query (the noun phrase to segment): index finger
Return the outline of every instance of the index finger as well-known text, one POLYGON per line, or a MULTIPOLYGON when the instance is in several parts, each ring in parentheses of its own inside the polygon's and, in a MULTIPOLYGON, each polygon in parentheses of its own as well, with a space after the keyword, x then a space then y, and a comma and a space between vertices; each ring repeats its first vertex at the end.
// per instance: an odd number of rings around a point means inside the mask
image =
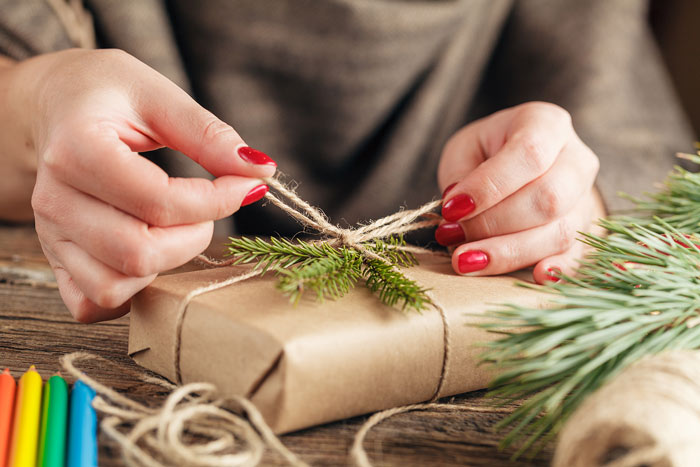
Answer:
POLYGON ((449 197, 443 205, 442 214, 447 221, 452 222, 471 218, 490 208, 516 192, 526 185, 540 177, 550 169, 570 138, 573 131, 568 117, 562 118, 565 113, 534 111, 513 120, 504 144, 493 154, 486 154, 486 159, 453 187, 449 190, 449 197))
POLYGON ((101 129, 88 135, 78 144, 74 144, 67 148, 54 149, 44 157, 46 166, 68 184, 79 190, 103 201, 142 220, 148 224, 162 227, 176 225, 196 223, 226 217, 237 210, 248 193, 264 183, 259 179, 230 175, 222 176, 213 180, 201 178, 171 178, 157 165, 137 153, 131 151, 127 145, 119 139, 116 132, 101 129))

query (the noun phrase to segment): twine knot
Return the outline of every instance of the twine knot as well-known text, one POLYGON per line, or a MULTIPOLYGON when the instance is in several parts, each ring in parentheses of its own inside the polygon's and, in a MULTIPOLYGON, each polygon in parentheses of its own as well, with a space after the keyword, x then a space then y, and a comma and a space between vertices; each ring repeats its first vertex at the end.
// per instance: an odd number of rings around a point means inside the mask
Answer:
MULTIPOLYGON (((285 186, 276 176, 264 179, 266 184, 282 196, 286 202, 270 191, 264 195, 266 199, 306 227, 314 230, 324 236, 323 241, 330 243, 334 246, 343 246, 355 249, 366 257, 384 262, 388 262, 383 258, 362 245, 373 240, 386 238, 393 235, 400 235, 412 231, 438 225, 441 219, 432 212, 441 205, 441 200, 434 200, 416 209, 410 210, 401 210, 397 212, 356 228, 342 228, 331 223, 320 209, 313 206, 299 197, 292 189, 285 186)), ((433 251, 414 246, 405 245, 392 247, 400 250, 415 253, 434 253, 433 251)))

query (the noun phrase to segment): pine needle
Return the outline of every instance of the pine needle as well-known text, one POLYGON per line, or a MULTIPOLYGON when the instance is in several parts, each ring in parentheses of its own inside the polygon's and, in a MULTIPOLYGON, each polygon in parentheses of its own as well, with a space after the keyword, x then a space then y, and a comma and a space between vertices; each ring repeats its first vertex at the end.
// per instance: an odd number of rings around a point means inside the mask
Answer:
POLYGON ((422 311, 431 303, 426 290, 404 275, 399 268, 414 266, 418 262, 411 253, 400 249, 407 244, 402 236, 392 236, 361 244, 363 247, 383 258, 386 262, 367 258, 356 249, 345 247, 336 247, 327 242, 309 242, 301 240, 292 241, 282 238, 229 238, 226 255, 235 257, 234 264, 255 263, 255 267, 262 268, 263 272, 273 271, 278 277, 277 288, 289 297, 292 303, 297 304, 306 292, 312 292, 320 302, 326 298, 337 299, 343 296, 362 279, 368 289, 375 293, 382 302, 390 306, 400 306, 402 310, 422 311))
MULTIPOLYGON (((633 215, 602 220, 601 225, 611 232, 606 238, 584 233, 582 241, 594 249, 581 264, 576 277, 565 277, 567 282, 538 287, 552 295, 553 308, 543 309, 529 308, 511 304, 490 312, 491 321, 480 326, 503 337, 487 344, 481 361, 497 366, 500 375, 492 381, 490 395, 502 402, 526 401, 496 428, 508 431, 500 446, 519 445, 514 458, 526 452, 533 455, 558 432, 566 420, 586 397, 630 364, 647 355, 670 349, 700 349, 700 326, 696 326, 700 307, 700 196, 700 176, 677 166, 667 180, 662 191, 634 201, 638 207, 633 215)), ((684 155, 699 164, 700 156, 684 155)))

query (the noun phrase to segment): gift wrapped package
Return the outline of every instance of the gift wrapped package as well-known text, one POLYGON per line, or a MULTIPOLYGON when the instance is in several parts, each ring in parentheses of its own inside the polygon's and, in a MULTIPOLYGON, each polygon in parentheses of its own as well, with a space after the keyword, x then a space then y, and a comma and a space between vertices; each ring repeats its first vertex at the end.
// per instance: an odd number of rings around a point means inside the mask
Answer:
POLYGON ((435 396, 438 386, 442 397, 484 388, 493 375, 487 367, 478 365, 478 355, 484 350, 477 345, 496 336, 474 326, 488 308, 504 303, 517 303, 526 306, 543 306, 545 299, 542 293, 516 286, 514 277, 461 277, 454 274, 447 258, 435 256, 420 257, 420 265, 402 271, 429 290, 432 298, 444 311, 450 339, 445 340, 445 324, 437 309, 430 308, 422 312, 402 311, 383 304, 366 288, 358 286, 341 299, 318 301, 310 293, 295 305, 275 288, 276 280, 272 273, 250 279, 198 296, 190 301, 178 327, 178 308, 191 290, 251 270, 245 267, 225 267, 161 276, 134 298, 131 311, 129 353, 137 363, 171 380, 183 383, 205 381, 215 384, 222 395, 244 396, 254 403, 275 432, 282 433, 392 407, 429 400, 435 396), (445 361, 446 345, 450 357, 445 361))

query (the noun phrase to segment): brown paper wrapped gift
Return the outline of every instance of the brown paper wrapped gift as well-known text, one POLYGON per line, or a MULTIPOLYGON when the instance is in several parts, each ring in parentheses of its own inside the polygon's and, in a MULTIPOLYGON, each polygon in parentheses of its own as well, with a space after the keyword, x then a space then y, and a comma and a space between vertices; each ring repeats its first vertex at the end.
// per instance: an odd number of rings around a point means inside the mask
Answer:
MULTIPOLYGON (((387 408, 429 400, 434 396, 442 375, 445 348, 443 322, 438 311, 432 308, 421 313, 401 311, 384 305, 368 290, 360 285, 340 300, 319 302, 310 295, 294 306, 275 287, 276 280, 271 273, 195 297, 188 305, 180 334, 180 375, 183 383, 203 381, 214 383, 224 395, 246 396, 256 405, 275 432, 282 433, 387 408)), ((432 298, 445 310, 450 336, 450 356, 446 365, 440 397, 484 388, 492 374, 478 363, 477 355, 484 350, 476 345, 494 336, 467 324, 481 320, 469 314, 481 314, 493 305, 506 302, 537 306, 544 302, 543 294, 516 286, 514 277, 473 278, 455 276, 446 258, 421 257, 421 265, 403 271, 431 291, 432 298)), ((226 267, 162 276, 134 298, 131 313, 129 352, 136 362, 173 381, 177 380, 175 366, 176 316, 178 305, 191 290, 248 270, 240 267, 226 267)))

